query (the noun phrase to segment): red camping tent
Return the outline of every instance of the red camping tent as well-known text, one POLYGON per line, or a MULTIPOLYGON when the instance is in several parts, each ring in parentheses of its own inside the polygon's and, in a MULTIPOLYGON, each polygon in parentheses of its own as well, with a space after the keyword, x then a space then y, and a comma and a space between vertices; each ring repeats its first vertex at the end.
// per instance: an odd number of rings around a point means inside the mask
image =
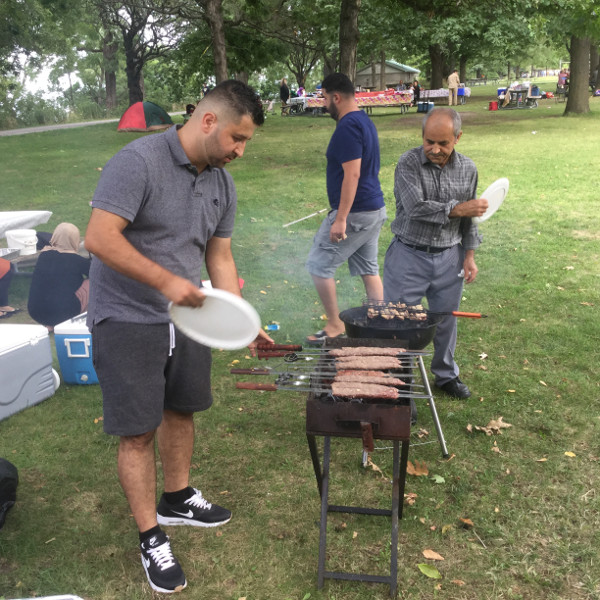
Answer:
POLYGON ((128 108, 122 116, 117 129, 119 131, 151 131, 169 128, 173 123, 167 112, 159 106, 149 101, 135 103, 128 108))

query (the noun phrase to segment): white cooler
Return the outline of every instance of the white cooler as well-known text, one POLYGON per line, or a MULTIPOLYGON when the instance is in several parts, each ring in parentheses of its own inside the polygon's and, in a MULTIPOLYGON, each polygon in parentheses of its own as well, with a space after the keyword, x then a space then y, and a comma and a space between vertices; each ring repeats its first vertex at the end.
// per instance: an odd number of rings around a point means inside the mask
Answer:
POLYGON ((44 400, 53 395, 59 385, 58 374, 52 368, 52 354, 48 331, 44 326, 29 324, 0 324, 0 420, 44 400))
POLYGON ((91 336, 86 324, 87 313, 83 313, 73 318, 58 324, 54 328, 54 339, 61 372, 65 383, 76 384, 98 384, 98 379, 93 366, 92 359, 91 336))

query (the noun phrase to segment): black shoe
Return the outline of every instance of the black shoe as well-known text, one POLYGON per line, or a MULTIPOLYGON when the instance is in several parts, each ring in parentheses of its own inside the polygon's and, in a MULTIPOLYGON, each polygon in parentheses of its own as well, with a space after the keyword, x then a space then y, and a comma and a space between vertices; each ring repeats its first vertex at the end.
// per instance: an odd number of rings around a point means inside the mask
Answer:
POLYGON ((215 527, 226 523, 230 520, 232 515, 230 511, 217 505, 210 503, 204 499, 201 492, 194 488, 194 495, 184 502, 177 504, 170 504, 165 500, 164 493, 157 508, 157 519, 159 524, 172 526, 177 525, 187 525, 199 527, 215 527))
POLYGON ((185 576, 177 560, 173 555, 171 549, 168 536, 162 530, 159 534, 151 536, 148 540, 140 544, 142 563, 150 585, 156 592, 169 593, 179 592, 185 588, 187 584, 185 576))
POLYGON ((457 398, 464 399, 468 398, 472 395, 469 389, 458 377, 442 385, 436 386, 450 396, 457 398))

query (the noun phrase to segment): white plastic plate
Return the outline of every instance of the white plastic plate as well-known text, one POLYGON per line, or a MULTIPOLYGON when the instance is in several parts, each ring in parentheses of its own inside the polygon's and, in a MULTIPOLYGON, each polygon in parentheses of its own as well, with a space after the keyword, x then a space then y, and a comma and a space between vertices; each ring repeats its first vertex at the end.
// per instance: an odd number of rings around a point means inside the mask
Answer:
POLYGON ((244 299, 224 290, 202 287, 202 292, 207 296, 201 307, 196 308, 177 305, 170 303, 169 310, 172 321, 181 332, 195 341, 210 347, 231 350, 243 348, 253 341, 257 336, 261 328, 260 317, 254 308, 244 299))
POLYGON ((479 197, 488 200, 489 205, 485 213, 481 216, 472 218, 473 222, 478 223, 482 223, 491 217, 498 209, 502 204, 508 192, 509 186, 509 180, 506 178, 500 178, 491 184, 479 197))

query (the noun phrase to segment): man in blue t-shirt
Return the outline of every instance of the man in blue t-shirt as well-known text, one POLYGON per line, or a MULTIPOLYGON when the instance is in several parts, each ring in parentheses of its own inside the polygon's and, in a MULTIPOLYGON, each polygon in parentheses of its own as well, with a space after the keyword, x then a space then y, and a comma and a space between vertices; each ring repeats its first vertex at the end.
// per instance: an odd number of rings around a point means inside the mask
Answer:
POLYGON ((325 337, 337 337, 344 334, 344 323, 340 320, 334 276, 337 269, 347 260, 351 276, 358 275, 362 277, 368 299, 372 301, 383 301, 383 286, 379 275, 378 256, 378 237, 383 224, 387 219, 383 195, 379 181, 380 157, 377 131, 369 117, 358 107, 354 93, 354 87, 348 76, 335 72, 322 81, 322 93, 326 103, 326 109, 337 124, 327 150, 327 191, 331 209, 316 235, 306 263, 307 269, 311 275, 327 316, 327 323, 323 329, 305 339, 309 345, 320 345, 325 337))

